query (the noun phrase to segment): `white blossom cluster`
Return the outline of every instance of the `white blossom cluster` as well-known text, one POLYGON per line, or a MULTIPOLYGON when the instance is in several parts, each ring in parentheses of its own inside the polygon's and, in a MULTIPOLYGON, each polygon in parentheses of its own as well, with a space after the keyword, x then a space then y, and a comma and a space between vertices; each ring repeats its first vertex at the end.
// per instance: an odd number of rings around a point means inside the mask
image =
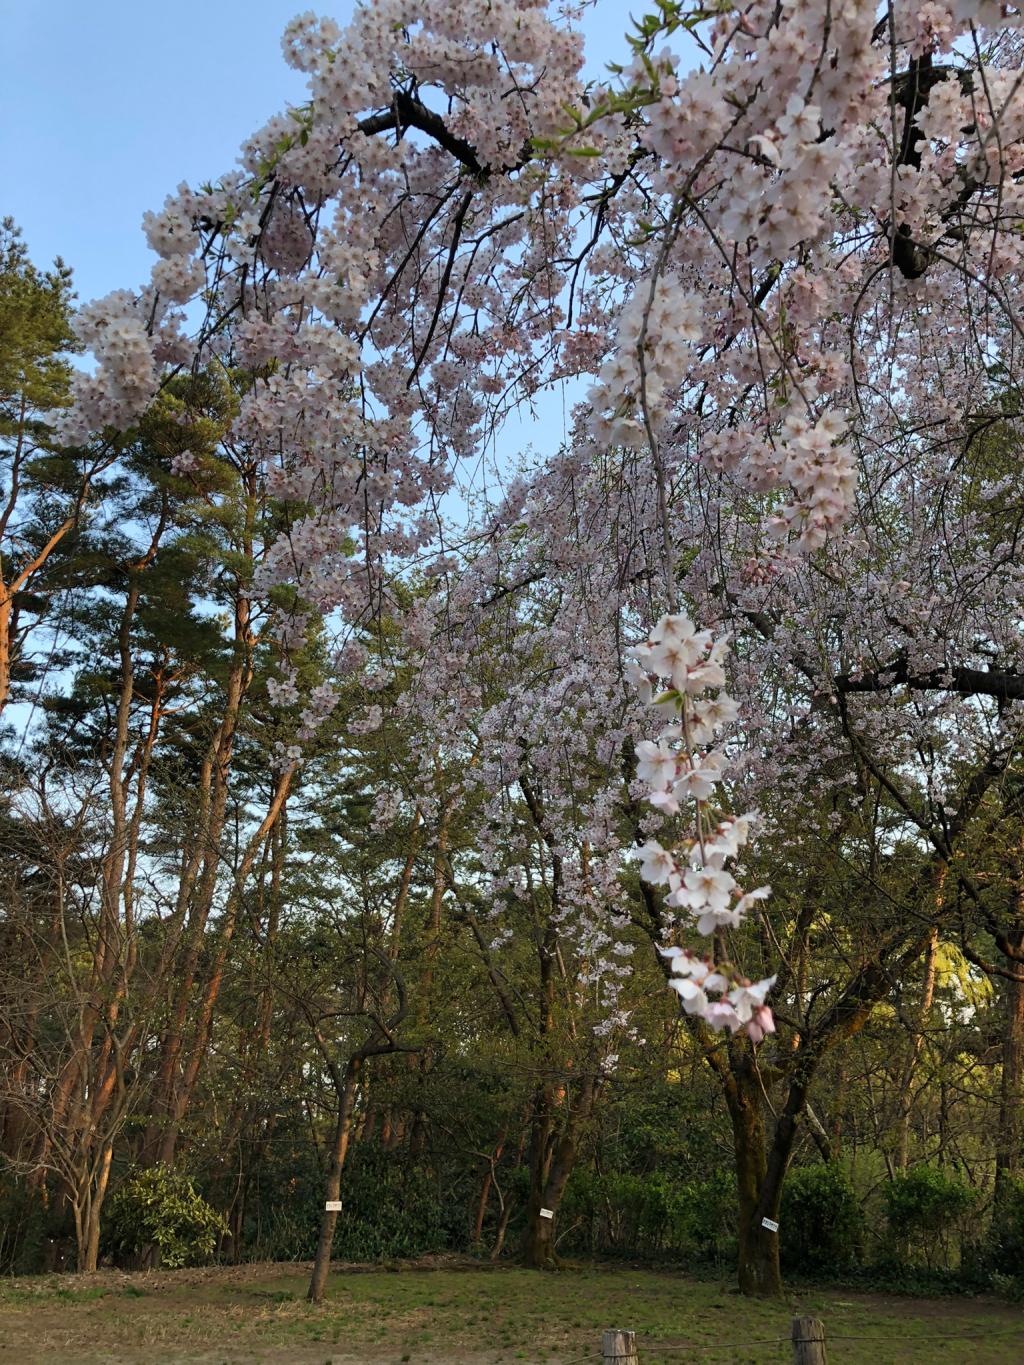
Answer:
MULTIPOLYGON (((771 893, 766 885, 744 893, 729 867, 748 840, 755 815, 713 817, 710 801, 726 767, 725 754, 709 745, 737 715, 736 703, 722 691, 726 681, 722 661, 728 646, 728 635, 714 640, 709 630, 698 631, 687 616, 679 614, 662 616, 646 644, 638 647, 628 671, 643 699, 669 720, 656 740, 637 743, 637 775, 649 788, 648 801, 658 809, 674 816, 691 803, 695 817, 690 832, 670 849, 649 838, 639 850, 641 876, 648 883, 669 888, 663 902, 673 911, 687 911, 698 933, 708 937, 739 926, 748 910, 771 893), (668 687, 655 697, 654 687, 665 681, 668 687)), ((744 1029, 755 1043, 775 1030, 771 1009, 765 1002, 775 976, 753 983, 726 962, 717 963, 675 945, 661 950, 671 964, 670 986, 679 994, 685 1013, 702 1017, 715 1031, 744 1029)))
POLYGON ((644 405, 649 419, 659 417, 672 394, 683 382, 691 361, 693 344, 702 338, 701 301, 697 294, 684 288, 676 274, 667 273, 640 285, 619 313, 615 348, 599 370, 598 382, 587 396, 593 408, 592 431, 599 440, 607 445, 641 446, 646 442, 644 405))

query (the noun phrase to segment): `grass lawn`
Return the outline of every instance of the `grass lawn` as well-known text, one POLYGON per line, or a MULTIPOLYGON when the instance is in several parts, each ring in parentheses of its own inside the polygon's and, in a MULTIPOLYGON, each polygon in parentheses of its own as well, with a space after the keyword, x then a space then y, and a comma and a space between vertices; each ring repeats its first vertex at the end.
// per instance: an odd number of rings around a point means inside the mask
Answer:
POLYGON ((470 1265, 393 1270, 342 1268, 331 1275, 326 1304, 315 1309, 303 1302, 309 1267, 281 1264, 128 1275, 106 1271, 92 1277, 64 1275, 0 1281, 0 1365, 28 1365, 43 1361, 65 1365, 273 1362, 278 1365, 354 1365, 358 1362, 471 1365, 523 1362, 569 1365, 600 1358, 600 1333, 606 1327, 630 1327, 638 1333, 640 1365, 679 1365, 692 1360, 737 1365, 792 1361, 788 1338, 793 1313, 819 1316, 827 1326, 830 1365, 894 1365, 948 1361, 953 1365, 1024 1361, 1024 1311, 994 1300, 918 1299, 830 1291, 803 1292, 781 1305, 743 1300, 728 1285, 688 1279, 678 1274, 623 1267, 585 1266, 554 1274, 470 1265))

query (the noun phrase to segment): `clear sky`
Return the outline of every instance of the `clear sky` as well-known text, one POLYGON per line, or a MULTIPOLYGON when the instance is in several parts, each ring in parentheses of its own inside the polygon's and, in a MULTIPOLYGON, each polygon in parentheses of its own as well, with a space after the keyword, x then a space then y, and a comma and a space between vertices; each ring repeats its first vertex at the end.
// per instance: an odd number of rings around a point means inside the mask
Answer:
MULTIPOLYGON (((33 259, 42 266, 59 254, 73 267, 79 296, 84 301, 119 287, 136 287, 144 281, 152 259, 139 227, 145 210, 158 207, 179 182, 208 180, 233 167, 240 143, 274 113, 304 97, 304 77, 286 66, 280 48, 280 33, 294 14, 311 7, 344 22, 354 9, 350 0, 125 0, 0 0, 0 165, 3 177, 0 216, 11 215, 23 230, 33 259)), ((639 15, 647 6, 622 0, 600 0, 587 18, 588 72, 599 75, 607 61, 623 57, 630 7, 639 15)))

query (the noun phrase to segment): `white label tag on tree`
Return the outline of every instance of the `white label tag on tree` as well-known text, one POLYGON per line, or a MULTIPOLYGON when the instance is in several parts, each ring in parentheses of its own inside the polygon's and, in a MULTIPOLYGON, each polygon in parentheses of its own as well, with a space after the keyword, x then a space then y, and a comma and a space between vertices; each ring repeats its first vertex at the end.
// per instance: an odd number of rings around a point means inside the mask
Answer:
POLYGON ((539 1211, 539 1217, 552 1220, 554 1215, 552 1210, 542 1207, 539 1211))
POLYGON ((328 1200, 325 1205, 326 1212, 340 1212, 342 1209, 342 1200, 328 1200))
POLYGON ((769 1218, 766 1217, 762 1219, 762 1227, 771 1232, 777 1232, 779 1229, 779 1223, 769 1218))

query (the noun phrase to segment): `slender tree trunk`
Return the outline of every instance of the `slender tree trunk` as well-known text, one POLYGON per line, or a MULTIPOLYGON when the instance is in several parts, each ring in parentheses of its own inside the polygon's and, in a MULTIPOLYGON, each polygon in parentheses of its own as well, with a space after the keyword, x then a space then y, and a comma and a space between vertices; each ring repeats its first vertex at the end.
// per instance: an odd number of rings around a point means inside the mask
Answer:
POLYGON ((186 1023, 205 940, 205 934, 223 864, 221 843, 225 825, 235 739, 241 711, 252 678, 250 614, 249 600, 241 596, 235 603, 235 659, 227 678, 221 720, 210 742, 203 769, 205 784, 201 788, 200 822, 196 842, 201 851, 201 870, 188 863, 189 883, 179 891, 180 913, 189 916, 181 966, 177 965, 167 979, 173 979, 177 1002, 161 1042, 161 1058, 151 1106, 154 1118, 147 1129, 144 1146, 146 1164, 173 1162, 178 1131, 184 1111, 181 1103, 182 1073, 181 1059, 185 1046, 186 1023))
POLYGON ((76 1268, 79 1273, 85 1273, 87 1269, 87 1210, 76 1200, 71 1200, 71 1205, 74 1223, 76 1250, 76 1268))
POLYGON ((936 962, 938 942, 938 929, 932 928, 925 955, 922 997, 916 1028, 912 1036, 910 1050, 900 1079, 897 1158, 897 1169, 906 1172, 909 1162, 910 1133, 913 1104, 913 1085, 924 1042, 925 1029, 932 1006, 936 976, 936 962))
POLYGON ((102 1210, 108 1186, 114 1144, 108 1140, 103 1147, 92 1193, 90 1198, 86 1228, 85 1261, 83 1268, 87 1273, 96 1272, 98 1265, 102 1210))
POLYGON ((13 603, 5 585, 0 582, 0 714, 5 707, 9 698, 11 681, 11 665, 13 625, 12 619, 13 603))
POLYGON ((208 1050, 213 1028, 215 1009, 246 883, 260 851, 285 807, 294 770, 288 768, 279 776, 273 796, 264 819, 249 841, 239 866, 220 932, 220 939, 202 999, 193 1042, 179 1081, 170 1099, 169 1110, 160 1139, 157 1160, 168 1165, 173 1164, 181 1124, 190 1103, 208 1050))
MULTIPOLYGON (((355 1054, 347 1064, 344 1083, 339 1096, 339 1104, 330 1164, 325 1185, 325 1202, 339 1201, 342 1176, 350 1138, 353 1110, 363 1059, 355 1054)), ((320 1303, 323 1299, 330 1266, 331 1252, 338 1214, 326 1208, 322 1212, 320 1233, 307 1298, 310 1303, 320 1303)))
MULTIPOLYGON (((126 931, 121 916, 130 839, 127 812, 126 768, 130 745, 132 704, 135 690, 135 669, 131 646, 133 628, 142 590, 134 581, 126 596, 118 627, 120 681, 111 755, 107 770, 110 828, 100 866, 99 913, 86 986, 81 990, 74 1048, 54 1088, 51 1104, 51 1129, 80 1130, 84 1149, 88 1149, 94 1129, 92 1122, 81 1117, 69 1122, 75 1088, 90 1095, 89 1107, 101 1082, 95 1077, 94 1039, 104 1012, 99 1000, 106 998, 107 1019, 112 1028, 116 1016, 116 1003, 124 989, 127 964, 125 953, 126 931)), ((46 1164, 50 1142, 49 1135, 42 1133, 36 1158, 40 1169, 46 1164)), ((82 1097, 80 1109, 88 1103, 82 1097)))
POLYGON ((1013 970, 1016 978, 1005 980, 1004 1027, 1002 1045, 1002 1066, 996 1152, 996 1199, 1001 1202, 1002 1188, 1019 1174, 1022 1157, 1022 1107, 1024 1103, 1024 928, 1009 936, 1007 945, 1015 955, 1008 964, 1013 970))
POLYGON ((479 1252, 482 1241, 483 1226, 491 1189, 493 1183, 495 1166, 501 1157, 506 1137, 506 1132, 504 1128, 500 1133, 488 1165, 483 1177, 474 1220, 472 1242, 473 1250, 479 1252))
MULTIPOLYGON (((448 826, 451 810, 451 800, 442 805, 439 817, 434 854, 434 867, 427 940, 424 951, 424 965, 418 995, 421 1002, 419 1012, 420 1020, 423 1024, 432 1017, 434 990, 434 965, 440 946, 443 901, 448 882, 447 870, 448 826)), ((414 1109, 409 1127, 409 1151, 411 1156, 418 1157, 425 1152, 428 1140, 428 1121, 426 1112, 420 1104, 414 1109)), ((426 1046, 417 1058, 412 1059, 410 1065, 415 1068, 418 1076, 418 1090, 423 1090, 433 1062, 432 1049, 426 1046)), ((399 903, 404 903, 407 887, 404 878, 399 894, 399 903)), ((410 858, 414 851, 411 847, 410 858)))
POLYGON ((113 1149, 112 1142, 107 1141, 103 1145, 96 1168, 85 1158, 76 1174, 75 1186, 70 1192, 69 1202, 71 1206, 75 1228, 77 1270, 81 1273, 92 1273, 97 1271, 102 1208, 108 1184, 113 1149))
POLYGON ((485 1172, 483 1176, 474 1219, 472 1238, 472 1248, 474 1252, 479 1252, 482 1240, 482 1233, 492 1182, 492 1176, 490 1166, 485 1172))

